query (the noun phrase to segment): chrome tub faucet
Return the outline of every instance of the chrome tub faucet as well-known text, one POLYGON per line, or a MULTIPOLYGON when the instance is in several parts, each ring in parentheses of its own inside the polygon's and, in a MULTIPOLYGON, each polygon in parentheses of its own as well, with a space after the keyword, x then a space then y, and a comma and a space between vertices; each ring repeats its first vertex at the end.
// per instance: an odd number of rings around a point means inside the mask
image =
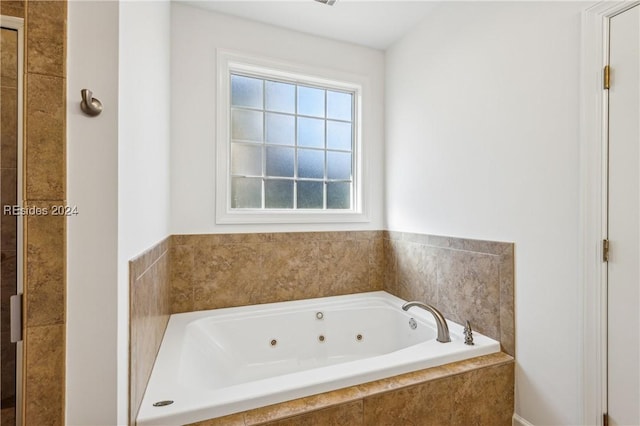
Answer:
POLYGON ((447 323, 442 313, 432 306, 418 301, 412 301, 406 303, 402 305, 402 310, 407 311, 412 307, 416 306, 426 310, 431 313, 434 317, 436 321, 437 327, 437 341, 443 343, 451 342, 450 335, 447 323))

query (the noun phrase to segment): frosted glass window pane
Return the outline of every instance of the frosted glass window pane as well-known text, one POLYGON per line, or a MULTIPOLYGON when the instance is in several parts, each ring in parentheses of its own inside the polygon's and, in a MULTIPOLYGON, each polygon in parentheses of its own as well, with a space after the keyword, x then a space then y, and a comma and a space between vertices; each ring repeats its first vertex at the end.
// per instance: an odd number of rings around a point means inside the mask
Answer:
POLYGON ((232 112, 232 139, 237 140, 258 141, 262 141, 263 131, 263 112, 233 109, 232 112))
POLYGON ((332 152, 327 152, 327 171, 328 179, 351 179, 351 166, 352 166, 350 153, 332 152))
POLYGON ((303 209, 323 209, 323 182, 310 182, 302 181, 297 183, 297 207, 303 209))
POLYGON ((327 184, 327 209, 350 209, 350 194, 351 184, 347 182, 332 182, 327 184))
POLYGON ((298 145, 300 146, 322 148, 324 147, 324 120, 300 117, 298 119, 298 145))
POLYGON ((231 75, 231 102, 232 106, 237 106, 255 108, 263 108, 263 80, 247 77, 235 75, 231 75))
POLYGON ((232 144, 232 153, 231 170, 232 174, 241 175, 245 175, 262 176, 262 146, 252 146, 236 144, 232 144))
POLYGON ((266 158, 266 175, 269 176, 290 177, 294 176, 294 148, 271 147, 267 147, 266 158))
POLYGON ((324 151, 298 149, 298 177, 303 178, 318 178, 322 179, 324 176, 324 151))
POLYGON ((230 137, 227 143, 231 153, 229 168, 231 207, 235 209, 351 209, 353 196, 354 156, 354 94, 315 86, 312 82, 302 85, 295 82, 276 81, 277 76, 260 78, 231 74, 230 79, 230 137))
POLYGON ((269 81, 265 81, 265 93, 266 97, 265 102, 265 108, 270 111, 273 111, 289 113, 295 113, 295 85, 291 84, 269 81))
POLYGON ((287 115, 280 114, 266 113, 266 142, 269 143, 287 145, 295 145, 295 117, 287 115))
POLYGON ((331 149, 350 150, 352 149, 352 127, 351 123, 332 121, 327 121, 327 148, 331 149))
POLYGON ((265 183, 265 204, 266 208, 284 208, 293 209, 293 188, 294 184, 293 181, 273 180, 267 180, 265 183))
POLYGON ((311 116, 324 117, 325 113, 325 91, 321 89, 311 88, 310 87, 298 86, 298 114, 311 116))
POLYGON ((352 121, 352 101, 353 95, 345 93, 337 92, 327 91, 327 117, 329 118, 348 121, 352 121))
POLYGON ((231 199, 231 208, 261 208, 262 192, 262 180, 253 178, 239 178, 236 177, 232 178, 231 199))

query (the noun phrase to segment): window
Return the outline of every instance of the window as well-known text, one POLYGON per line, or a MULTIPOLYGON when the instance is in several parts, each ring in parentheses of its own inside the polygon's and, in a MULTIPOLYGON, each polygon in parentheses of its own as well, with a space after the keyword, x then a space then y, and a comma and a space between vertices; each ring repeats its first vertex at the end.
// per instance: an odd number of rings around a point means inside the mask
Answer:
POLYGON ((231 83, 231 209, 351 209, 353 159, 353 93, 235 73, 230 74, 231 83))
POLYGON ((361 182, 362 171, 360 134, 359 128, 361 85, 352 81, 336 80, 318 75, 318 70, 302 70, 298 67, 249 58, 226 52, 219 52, 218 134, 217 149, 218 162, 217 205, 217 223, 310 222, 364 221, 361 182))

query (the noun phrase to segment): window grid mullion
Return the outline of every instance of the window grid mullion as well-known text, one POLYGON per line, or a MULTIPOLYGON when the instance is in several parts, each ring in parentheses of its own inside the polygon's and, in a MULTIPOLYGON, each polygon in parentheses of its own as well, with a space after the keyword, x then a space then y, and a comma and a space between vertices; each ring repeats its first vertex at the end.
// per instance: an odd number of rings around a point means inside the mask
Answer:
POLYGON ((262 79, 262 142, 262 156, 263 160, 262 177, 262 187, 261 208, 266 210, 266 166, 267 168, 266 161, 266 115, 265 111, 266 105, 266 86, 265 81, 266 80, 262 79))
POLYGON ((327 152, 328 145, 327 136, 328 138, 327 125, 327 116, 328 112, 327 101, 327 92, 325 89, 324 94, 324 109, 325 107, 324 116, 324 171, 323 194, 323 210, 326 210, 328 207, 328 200, 327 198, 328 194, 327 189, 328 183, 328 150, 327 152))
MULTIPOLYGON (((258 144, 248 140, 230 140, 232 144, 236 143, 250 145, 259 145, 261 149, 261 156, 262 168, 261 175, 254 178, 261 178, 261 208, 266 210, 266 183, 269 179, 293 181, 293 209, 298 210, 298 182, 305 181, 322 183, 322 210, 328 210, 328 184, 335 182, 350 183, 350 206, 353 207, 354 197, 354 191, 353 187, 356 158, 355 147, 355 114, 357 109, 355 98, 351 104, 351 120, 332 119, 331 121, 351 124, 351 143, 350 150, 333 149, 329 150, 328 143, 328 89, 324 87, 315 87, 323 91, 324 107, 322 120, 323 124, 323 148, 309 147, 300 147, 298 118, 321 118, 316 116, 299 115, 299 91, 300 85, 296 82, 286 82, 294 86, 294 114, 278 111, 271 112, 294 117, 294 154, 293 165, 294 169, 292 178, 288 177, 270 176, 267 172, 267 148, 272 145, 267 143, 267 128, 266 82, 272 80, 258 77, 261 81, 262 99, 262 108, 255 108, 229 105, 230 112, 235 109, 253 110, 262 114, 262 141, 258 144), (315 151, 323 151, 323 178, 299 178, 299 162, 298 157, 300 148, 315 151), (349 179, 329 179, 328 172, 328 155, 331 152, 351 153, 351 175, 349 179)), ((290 145, 282 145, 275 143, 274 147, 292 148, 290 145)), ((243 176, 229 173, 233 177, 241 177, 250 178, 254 176, 243 176)))
POLYGON ((293 199, 293 207, 296 211, 298 208, 297 190, 298 180, 297 182, 298 174, 298 85, 294 84, 294 100, 295 98, 294 107, 294 167, 294 179, 293 192, 294 190, 293 199))

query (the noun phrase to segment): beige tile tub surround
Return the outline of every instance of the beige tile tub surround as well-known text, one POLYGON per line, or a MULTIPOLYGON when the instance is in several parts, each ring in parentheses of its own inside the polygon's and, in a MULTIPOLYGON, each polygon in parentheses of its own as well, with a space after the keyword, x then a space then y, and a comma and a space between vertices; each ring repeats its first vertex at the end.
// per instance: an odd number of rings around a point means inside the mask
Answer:
POLYGON ((514 295, 514 247, 513 243, 494 242, 408 233, 384 232, 385 258, 385 290, 403 299, 427 302, 437 307, 446 317, 460 324, 470 321, 474 329, 501 342, 503 351, 513 356, 515 352, 514 295))
POLYGON ((171 241, 171 308, 173 313, 329 296, 379 290, 383 290, 383 275, 384 257, 382 231, 356 231, 346 232, 236 234, 174 235, 171 241))
POLYGON ((129 382, 130 402, 129 413, 130 423, 134 424, 151 372, 170 314, 169 284, 170 272, 169 254, 170 240, 168 237, 129 262, 130 289, 130 333, 129 382))
POLYGON ((515 355, 514 322, 514 244, 416 234, 381 231, 346 231, 340 232, 240 234, 174 235, 171 240, 171 312, 175 313, 380 290, 384 290, 406 300, 417 300, 433 304, 452 320, 461 324, 469 320, 474 329, 501 342, 503 351, 515 355))
MULTIPOLYGON (((383 290, 405 299, 418 300, 434 304, 455 322, 471 321, 475 329, 500 341, 505 352, 514 354, 513 313, 513 244, 381 231, 347 231, 339 232, 175 235, 153 247, 130 263, 131 298, 131 420, 135 418, 170 313, 182 312, 383 290)), ((419 418, 425 424, 510 424, 513 407, 513 357, 500 353, 378 381, 198 423, 199 426, 272 424, 277 425, 385 425, 408 424, 419 418)))
POLYGON ((298 426, 303 425, 334 426, 402 426, 406 425, 427 426, 481 425, 502 426, 511 425, 514 403, 514 359, 505 353, 497 353, 350 387, 218 418, 195 423, 189 426, 242 426, 259 425, 298 426))

